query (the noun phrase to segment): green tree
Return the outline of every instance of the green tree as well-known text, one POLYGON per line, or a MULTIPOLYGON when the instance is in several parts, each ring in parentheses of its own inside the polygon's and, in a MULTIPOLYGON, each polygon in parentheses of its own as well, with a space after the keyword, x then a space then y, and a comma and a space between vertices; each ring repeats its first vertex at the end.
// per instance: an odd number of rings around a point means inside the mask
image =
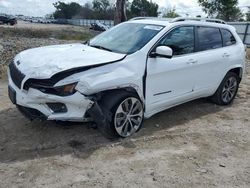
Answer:
POLYGON ((82 19, 80 18, 89 19, 93 19, 94 15, 94 12, 92 8, 92 3, 91 5, 88 1, 87 4, 86 2, 84 6, 82 6, 82 7, 78 14, 73 17, 75 18, 77 18, 82 19))
POLYGON ((250 21, 250 7, 248 7, 248 12, 246 14, 246 21, 250 21))
POLYGON ((110 6, 109 0, 94 0, 93 3, 93 8, 95 11, 99 11, 99 12, 103 11, 107 11, 110 6))
POLYGON ((147 16, 154 17, 158 16, 158 15, 157 11, 159 6, 158 5, 158 4, 151 2, 153 1, 143 0, 133 0, 132 4, 131 5, 131 14, 134 16, 147 16))
POLYGON ((112 7, 109 0, 94 0, 92 3, 93 10, 92 19, 114 19, 114 7, 112 7))
POLYGON ((210 16, 227 21, 238 21, 242 19, 243 15, 241 12, 241 11, 238 6, 238 0, 198 0, 198 3, 203 7, 203 11, 209 15, 210 16))
POLYGON ((78 14, 82 7, 77 3, 73 2, 68 4, 58 1, 60 2, 57 2, 53 4, 56 9, 56 10, 53 15, 55 19, 59 18, 70 19, 77 14, 78 14))
POLYGON ((115 25, 125 21, 127 20, 126 10, 126 6, 127 0, 117 0, 116 3, 115 12, 114 19, 114 23, 115 25))
POLYGON ((175 8, 168 10, 166 14, 163 15, 163 17, 170 18, 174 18, 179 17, 181 16, 177 13, 175 8))

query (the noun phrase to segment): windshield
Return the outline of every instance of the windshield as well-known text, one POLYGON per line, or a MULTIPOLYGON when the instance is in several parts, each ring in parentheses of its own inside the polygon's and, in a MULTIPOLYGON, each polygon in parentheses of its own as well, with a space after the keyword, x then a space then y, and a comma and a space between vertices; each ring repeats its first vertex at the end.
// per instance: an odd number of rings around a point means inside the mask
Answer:
POLYGON ((148 43, 155 35, 159 33, 163 26, 153 25, 149 24, 127 23, 123 23, 95 37, 91 40, 90 39, 89 45, 97 48, 114 52, 126 54, 130 54, 135 52, 140 49, 148 43))

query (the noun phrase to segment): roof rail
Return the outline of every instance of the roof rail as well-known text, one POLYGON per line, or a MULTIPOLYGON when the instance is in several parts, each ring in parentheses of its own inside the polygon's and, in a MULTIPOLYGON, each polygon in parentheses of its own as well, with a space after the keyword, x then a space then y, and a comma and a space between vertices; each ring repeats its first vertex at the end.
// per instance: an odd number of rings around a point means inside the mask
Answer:
POLYGON ((148 18, 146 17, 135 17, 130 19, 131 21, 134 20, 140 20, 148 18))
POLYGON ((211 22, 223 24, 226 24, 226 22, 222 20, 218 19, 214 19, 202 18, 197 18, 183 17, 178 17, 174 19, 170 22, 188 21, 186 20, 192 21, 196 21, 211 22))
POLYGON ((179 17, 172 19, 174 18, 166 18, 150 17, 135 17, 129 20, 132 20, 130 21, 135 20, 139 20, 148 19, 155 20, 168 21, 172 23, 175 22, 186 21, 190 20, 188 21, 196 21, 211 22, 215 23, 226 24, 226 22, 222 20, 218 19, 212 19, 204 18, 200 18, 184 17, 179 17))
POLYGON ((133 17, 135 18, 131 18, 130 21, 135 20, 141 20, 145 19, 154 20, 169 21, 172 21, 174 19, 170 18, 166 18, 152 17, 133 17))

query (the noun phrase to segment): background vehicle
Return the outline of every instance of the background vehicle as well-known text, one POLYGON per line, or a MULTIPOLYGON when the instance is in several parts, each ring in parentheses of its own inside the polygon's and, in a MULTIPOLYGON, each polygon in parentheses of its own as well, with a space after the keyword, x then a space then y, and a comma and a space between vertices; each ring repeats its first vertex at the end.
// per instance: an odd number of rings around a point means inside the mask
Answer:
POLYGON ((10 65, 9 74, 9 96, 13 103, 25 114, 31 118, 42 118, 48 120, 79 121, 94 121, 105 135, 127 137, 132 135, 140 129, 142 125, 143 117, 148 118, 159 112, 177 105, 202 97, 211 97, 212 101, 219 105, 229 105, 234 99, 245 69, 245 48, 234 28, 225 24, 213 23, 209 20, 198 21, 182 19, 170 22, 157 20, 140 19, 130 21, 116 26, 90 40, 87 45, 79 44, 60 45, 31 49, 18 54, 10 65))
POLYGON ((17 24, 17 20, 15 18, 11 18, 6 16, 0 16, 0 24, 4 24, 13 25, 17 24))
POLYGON ((105 25, 99 22, 95 23, 92 23, 90 29, 92 29, 98 31, 105 31, 109 29, 108 26, 105 25))

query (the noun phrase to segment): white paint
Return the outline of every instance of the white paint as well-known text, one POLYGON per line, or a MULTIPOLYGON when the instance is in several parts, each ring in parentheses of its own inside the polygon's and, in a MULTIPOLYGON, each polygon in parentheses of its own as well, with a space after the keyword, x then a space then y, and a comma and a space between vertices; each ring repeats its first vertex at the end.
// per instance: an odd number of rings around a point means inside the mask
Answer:
POLYGON ((79 43, 79 44, 56 45, 44 47, 36 48, 28 50, 22 52, 16 56, 15 61, 19 61, 20 65, 17 65, 21 72, 25 74, 29 75, 29 77, 42 78, 47 78, 58 72, 59 72, 73 68, 87 66, 92 65, 96 65, 107 62, 115 61, 123 58, 126 55, 122 54, 114 53, 90 47, 79 43))
MULTIPOLYGON (((49 117, 49 120, 62 120, 83 121, 85 112, 93 103, 86 96, 110 89, 117 88, 130 87, 135 88, 145 105, 145 117, 147 118, 163 110, 191 100, 212 95, 216 90, 224 77, 229 70, 236 67, 242 67, 244 71, 245 61, 245 55, 244 46, 236 33, 234 28, 228 25, 194 21, 188 21, 169 23, 164 21, 148 20, 139 20, 130 22, 139 23, 147 23, 166 26, 153 39, 140 50, 132 54, 126 56, 123 60, 110 64, 90 69, 86 71, 72 75, 58 82, 55 86, 60 86, 78 81, 76 88, 77 92, 73 95, 65 97, 61 97, 53 95, 45 94, 35 89, 30 88, 28 91, 21 90, 16 87, 10 77, 9 84, 17 91, 17 104, 37 109, 49 117), (189 24, 224 28, 231 30, 237 41, 235 45, 207 51, 193 53, 180 56, 175 56, 171 59, 165 58, 147 58, 148 53, 152 47, 166 32, 175 27, 189 24), (66 113, 53 114, 47 107, 46 102, 61 102, 65 103, 69 111, 66 113), (147 61, 146 100, 143 96, 143 76, 145 72, 146 63, 147 61), (172 91, 162 95, 154 95, 165 91, 172 91), (225 54, 231 55, 227 58, 225 54)), ((38 48, 25 51, 15 57, 15 62, 19 61, 22 63, 17 66, 26 76, 23 82, 30 78, 49 78, 55 73, 77 67, 83 66, 96 65, 121 59, 126 55, 96 49, 91 47, 80 44, 73 44, 69 45, 61 45, 38 48)))

